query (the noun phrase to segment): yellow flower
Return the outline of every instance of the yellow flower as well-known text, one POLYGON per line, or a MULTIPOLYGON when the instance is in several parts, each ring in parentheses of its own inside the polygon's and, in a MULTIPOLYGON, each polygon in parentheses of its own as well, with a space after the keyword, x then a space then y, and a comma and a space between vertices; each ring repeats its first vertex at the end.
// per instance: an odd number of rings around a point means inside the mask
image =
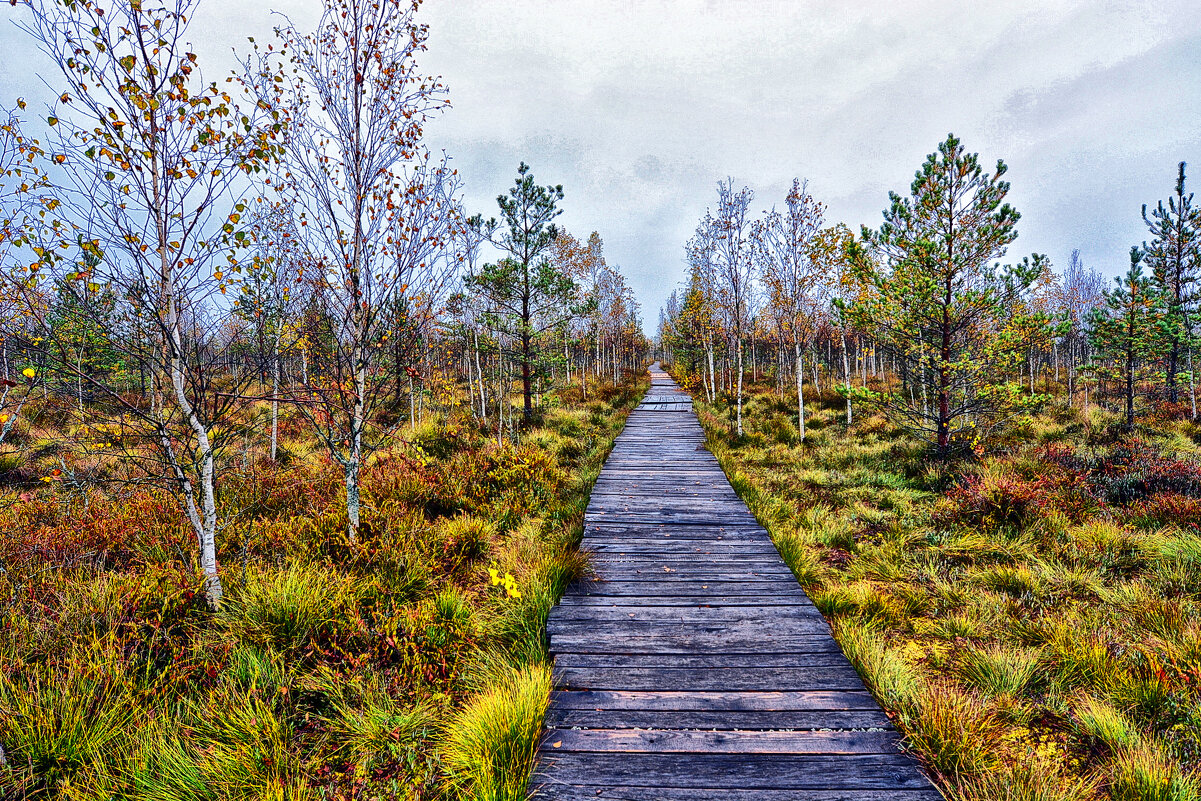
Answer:
POLYGON ((23 369, 22 373, 24 376, 31 379, 35 377, 36 373, 35 369, 31 367, 23 369))
POLYGON ((12 415, 6 414, 0 414, 0 424, 6 424, 12 415))
POLYGON ((495 585, 502 583, 500 578, 497 570, 489 567, 488 571, 491 577, 492 584, 495 585))

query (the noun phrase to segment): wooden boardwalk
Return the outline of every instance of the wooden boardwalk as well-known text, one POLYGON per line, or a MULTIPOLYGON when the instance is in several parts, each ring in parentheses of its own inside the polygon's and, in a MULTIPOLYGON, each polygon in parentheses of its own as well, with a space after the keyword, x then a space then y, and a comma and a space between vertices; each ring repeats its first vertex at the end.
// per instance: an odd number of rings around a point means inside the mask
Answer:
POLYGON ((830 635, 829 629, 708 451, 688 396, 654 365, 650 392, 630 417, 595 486, 585 517, 584 547, 593 553, 596 578, 573 586, 550 615, 548 626, 556 680, 534 779, 535 798, 574 801, 593 799, 640 801, 927 801, 941 798, 911 758, 898 751, 898 736, 830 635))

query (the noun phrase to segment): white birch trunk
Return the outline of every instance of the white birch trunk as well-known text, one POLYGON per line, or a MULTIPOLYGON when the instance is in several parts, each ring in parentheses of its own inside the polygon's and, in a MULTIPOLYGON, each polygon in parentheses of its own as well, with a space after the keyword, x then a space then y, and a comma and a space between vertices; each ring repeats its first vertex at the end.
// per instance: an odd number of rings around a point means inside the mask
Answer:
POLYGON ((801 346, 799 340, 794 343, 795 353, 795 360, 796 384, 798 407, 798 426, 800 439, 803 443, 806 437, 804 403, 803 390, 803 356, 801 346))
POLYGON ((846 425, 849 427, 852 423, 852 403, 850 395, 851 386, 849 376, 849 370, 848 349, 845 331, 841 333, 842 358, 844 373, 844 388, 846 392, 846 425))

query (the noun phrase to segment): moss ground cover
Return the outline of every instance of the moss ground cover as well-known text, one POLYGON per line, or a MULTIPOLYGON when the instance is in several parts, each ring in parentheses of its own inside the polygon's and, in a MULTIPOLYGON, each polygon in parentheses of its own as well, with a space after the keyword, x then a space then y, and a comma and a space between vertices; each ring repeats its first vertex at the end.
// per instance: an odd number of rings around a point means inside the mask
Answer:
POLYGON ((543 630, 547 611, 585 564, 577 548, 587 492, 629 410, 645 390, 645 379, 631 379, 620 388, 597 386, 583 402, 577 388, 549 398, 541 419, 516 445, 487 436, 460 409, 431 414, 364 470, 364 525, 360 541, 347 543, 336 470, 293 428, 280 465, 249 448, 220 501, 240 514, 220 539, 227 598, 217 612, 202 603, 190 536, 170 499, 135 486, 118 495, 62 486, 6 489, 0 515, 0 697, 0 798, 129 799, 194 801, 248 799, 522 798, 550 684, 543 630))
POLYGON ((830 393, 814 403, 806 442, 798 442, 793 402, 760 385, 744 407, 745 436, 733 436, 733 409, 725 399, 697 406, 711 446, 740 494, 767 528, 795 575, 830 621, 838 640, 949 798, 966 801, 1112 799, 1135 801, 1190 801, 1201 797, 1201 470, 1197 458, 1201 427, 1165 415, 1130 435, 1105 411, 1052 408, 1022 420, 1000 452, 964 462, 938 462, 880 418, 868 417, 846 430, 843 399, 830 393))

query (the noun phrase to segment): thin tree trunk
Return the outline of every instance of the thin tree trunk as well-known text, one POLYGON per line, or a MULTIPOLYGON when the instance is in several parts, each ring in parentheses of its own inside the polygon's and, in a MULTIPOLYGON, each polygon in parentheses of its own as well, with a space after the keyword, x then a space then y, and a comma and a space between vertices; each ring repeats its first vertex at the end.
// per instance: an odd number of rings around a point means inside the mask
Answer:
POLYGON ((736 352, 737 384, 737 433, 739 437, 743 437, 742 409, 743 403, 742 393, 743 387, 743 352, 741 336, 741 328, 739 326, 736 332, 738 338, 736 352))
POLYGON ((798 407, 798 426, 800 441, 804 442, 806 437, 804 404, 803 389, 803 353, 799 338, 794 343, 795 353, 796 383, 798 407))
POLYGON ((1189 384, 1191 411, 1191 419, 1196 421, 1197 415, 1197 411, 1196 388, 1193 369, 1193 349, 1190 341, 1187 354, 1189 373, 1189 384))
POLYGON ((481 419, 487 421, 486 394, 486 385, 484 376, 480 362, 480 355, 478 331, 473 330, 474 356, 474 362, 479 384, 481 419))
POLYGON ((709 400, 710 404, 717 399, 717 373, 713 367, 713 341, 709 340, 706 344, 705 349, 706 353, 709 354, 709 400))
POLYGON ((280 378, 280 355, 279 351, 280 337, 278 333, 274 340, 271 375, 272 379, 271 425, 270 457, 274 462, 277 458, 278 438, 278 416, 279 404, 278 397, 280 378))
POLYGON ((849 378, 849 369, 846 334, 844 330, 841 334, 842 356, 844 375, 844 389, 846 393, 846 425, 849 427, 852 423, 852 403, 850 395, 851 384, 849 378))

